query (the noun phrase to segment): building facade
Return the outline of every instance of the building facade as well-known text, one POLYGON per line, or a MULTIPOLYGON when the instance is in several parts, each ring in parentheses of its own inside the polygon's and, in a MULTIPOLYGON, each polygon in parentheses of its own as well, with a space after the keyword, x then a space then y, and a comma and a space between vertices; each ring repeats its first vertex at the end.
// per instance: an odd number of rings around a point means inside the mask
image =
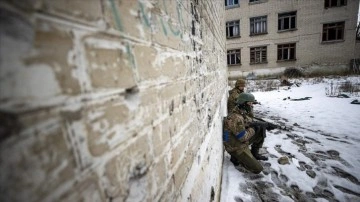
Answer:
POLYGON ((348 67, 350 60, 359 57, 359 51, 356 45, 356 33, 357 17, 359 5, 359 0, 248 0, 225 0, 226 15, 227 57, 230 78, 243 77, 253 75, 271 75, 280 72, 289 67, 305 67, 317 66, 332 69, 348 67))
POLYGON ((226 39, 223 31, 225 14, 224 1, 192 0, 90 0, 83 1, 55 0, 25 0, 21 1, 5 0, 0 3, 0 170, 0 201, 22 202, 75 201, 100 202, 145 201, 218 201, 220 196, 223 154, 222 141, 222 119, 225 115, 227 94, 226 39))

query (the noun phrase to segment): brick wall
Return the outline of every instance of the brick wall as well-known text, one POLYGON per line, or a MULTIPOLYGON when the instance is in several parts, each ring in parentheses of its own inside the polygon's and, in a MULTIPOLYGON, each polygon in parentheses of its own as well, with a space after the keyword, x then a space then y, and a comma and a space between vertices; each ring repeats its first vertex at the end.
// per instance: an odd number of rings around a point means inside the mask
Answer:
POLYGON ((137 0, 90 0, 84 1, 52 0, 32 0, 16 1, 8 0, 0 2, 0 60, 1 64, 0 73, 0 169, 0 201, 187 201, 217 201, 219 197, 222 165, 221 121, 226 112, 227 80, 223 1, 191 0, 137 0))

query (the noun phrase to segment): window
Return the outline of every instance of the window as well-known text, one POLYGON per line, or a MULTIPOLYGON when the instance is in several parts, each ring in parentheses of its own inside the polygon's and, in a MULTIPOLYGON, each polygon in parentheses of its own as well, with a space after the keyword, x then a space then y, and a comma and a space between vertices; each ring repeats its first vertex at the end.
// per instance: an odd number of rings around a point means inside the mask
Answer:
POLYGON ((237 65, 241 64, 240 49, 236 49, 234 50, 228 50, 227 53, 227 63, 229 66, 232 65, 237 65))
POLYGON ((284 44, 278 45, 277 56, 278 54, 277 60, 280 61, 284 61, 295 60, 296 58, 296 54, 295 56, 296 50, 296 44, 294 43, 290 43, 292 44, 284 44))
POLYGON ((240 27, 239 25, 240 21, 238 20, 236 21, 234 21, 226 22, 226 37, 229 38, 236 37, 240 36, 240 27))
POLYGON ((250 64, 266 63, 267 61, 267 47, 265 46, 261 47, 258 47, 250 48, 250 64))
POLYGON ((344 6, 347 5, 347 0, 325 0, 325 8, 336 7, 344 6))
POLYGON ((284 30, 288 30, 295 29, 296 27, 296 11, 292 12, 290 12, 278 14, 278 29, 279 31, 284 30))
POLYGON ((327 41, 331 41, 342 40, 344 39, 344 34, 345 22, 337 22, 335 23, 323 24, 323 28, 322 39, 323 42, 327 41))
POLYGON ((240 6, 239 5, 239 0, 225 0, 225 7, 229 8, 234 7, 240 6))
POLYGON ((262 17, 258 17, 250 18, 250 35, 265 34, 267 33, 267 16, 260 16, 262 17))

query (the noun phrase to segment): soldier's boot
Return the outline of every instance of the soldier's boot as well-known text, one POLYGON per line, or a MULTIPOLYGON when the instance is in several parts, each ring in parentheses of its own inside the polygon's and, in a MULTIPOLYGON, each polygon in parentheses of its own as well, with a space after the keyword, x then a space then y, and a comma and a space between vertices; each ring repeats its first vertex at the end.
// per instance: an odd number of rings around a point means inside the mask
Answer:
POLYGON ((240 165, 240 163, 235 157, 231 156, 230 160, 234 165, 235 167, 239 165, 240 165))
POLYGON ((265 161, 269 160, 267 159, 269 158, 260 154, 259 153, 259 148, 252 148, 251 151, 252 155, 256 158, 254 159, 265 161))

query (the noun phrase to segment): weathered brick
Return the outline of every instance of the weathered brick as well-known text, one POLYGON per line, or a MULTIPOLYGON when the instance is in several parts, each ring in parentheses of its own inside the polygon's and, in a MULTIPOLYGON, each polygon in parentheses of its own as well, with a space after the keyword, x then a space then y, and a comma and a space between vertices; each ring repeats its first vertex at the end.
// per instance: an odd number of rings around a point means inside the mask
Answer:
POLYGON ((174 187, 175 187, 174 184, 174 174, 171 178, 171 182, 166 185, 166 188, 160 196, 158 201, 165 202, 169 201, 173 201, 174 199, 174 197, 177 191, 176 191, 174 187))
POLYGON ((152 138, 154 153, 155 157, 156 157, 160 156, 168 145, 170 140, 170 135, 166 129, 167 129, 166 124, 167 124, 165 120, 158 125, 154 127, 154 132, 152 136, 152 138))
POLYGON ((20 1, 12 0, 3 0, 9 2, 15 6, 22 9, 27 12, 31 11, 33 12, 34 10, 41 9, 43 6, 43 0, 24 0, 20 1))
POLYGON ((23 146, 22 142, 1 149, 0 165, 4 175, 4 179, 7 183, 7 187, 2 187, 4 190, 3 194, 6 194, 2 197, 10 199, 8 201, 22 201, 26 200, 33 201, 38 201, 50 194, 53 191, 74 178, 76 169, 75 158, 72 153, 71 148, 68 147, 63 133, 62 132, 61 128, 55 126, 53 129, 49 130, 45 128, 40 128, 28 134, 27 144, 23 146), (50 181, 47 176, 52 176, 50 181))
POLYGON ((154 180, 155 181, 158 188, 157 194, 161 193, 160 192, 160 189, 165 188, 166 185, 164 183, 169 177, 168 168, 164 158, 160 158, 158 162, 154 165, 152 172, 153 172, 154 180))
POLYGON ((184 13, 187 14, 182 5, 175 1, 159 1, 155 8, 157 9, 152 9, 152 15, 156 16, 156 23, 154 23, 157 31, 154 35, 154 41, 159 44, 176 49, 179 49, 181 45, 185 42, 189 42, 188 36, 186 28, 188 28, 184 24, 184 13))
POLYGON ((174 83, 169 83, 169 84, 163 87, 159 93, 160 98, 163 100, 170 99, 168 98, 172 99, 176 96, 181 95, 181 94, 184 90, 184 85, 183 83, 179 83, 173 82, 174 83))
POLYGON ((155 79, 161 76, 162 72, 161 73, 161 69, 154 66, 154 58, 156 58, 157 52, 157 51, 154 47, 150 47, 142 45, 134 45, 132 49, 135 56, 136 54, 136 63, 137 69, 139 73, 140 79, 143 80, 155 79))
POLYGON ((95 174, 91 173, 88 175, 83 179, 75 184, 74 183, 73 191, 71 192, 67 192, 62 195, 59 197, 59 201, 65 202, 70 201, 105 201, 107 196, 106 195, 102 189, 101 189, 99 181, 99 177, 95 174))
MULTIPOLYGON (((114 199, 119 200, 127 198, 131 188, 131 180, 136 180, 143 177, 147 177, 149 170, 149 165, 152 160, 151 155, 149 152, 149 143, 145 134, 144 136, 137 138, 136 141, 124 150, 120 151, 121 155, 119 155, 108 161, 105 167, 105 176, 109 183, 108 185, 109 193, 114 199)), ((144 181, 146 182, 144 186, 146 190, 151 190, 151 185, 150 181, 144 181)), ((144 183, 143 181, 140 183, 144 183)))
MULTIPOLYGON (((174 172, 174 189, 177 190, 181 190, 183 184, 186 178, 189 171, 189 169, 188 164, 184 162, 185 163, 180 163, 176 170, 174 172)), ((178 191, 177 193, 179 193, 178 191)))
POLYGON ((182 136, 176 136, 177 142, 172 143, 175 144, 172 148, 172 154, 171 159, 172 167, 173 169, 175 165, 176 167, 178 163, 183 160, 184 156, 186 156, 187 149, 188 139, 186 139, 182 136))
POLYGON ((51 13, 58 15, 65 16, 71 16, 71 18, 77 18, 86 21, 95 23, 101 19, 103 14, 102 12, 102 8, 101 1, 95 0, 89 0, 85 3, 81 0, 59 0, 55 1, 49 0, 43 0, 44 8, 46 12, 51 13))
POLYGON ((145 6, 150 2, 128 1, 112 0, 108 0, 104 5, 105 20, 109 26, 113 29, 123 32, 128 35, 132 37, 139 38, 145 40, 150 40, 151 36, 151 24, 153 23, 149 9, 145 6))
POLYGON ((104 103, 101 103, 90 106, 85 110, 84 115, 86 119, 87 138, 89 150, 93 156, 99 156, 110 150, 111 146, 117 145, 123 142, 128 140, 131 136, 131 134, 126 133, 126 124, 132 116, 127 107, 123 104, 111 100, 104 103))
MULTIPOLYGON (((1 58, 11 59, 4 71, 0 71, 1 77, 8 79, 0 84, 21 84, 21 92, 10 90, 0 100, 1 116, 12 115, 6 119, 16 129, 0 143, 0 163, 4 176, 5 194, 0 195, 0 201, 125 201, 137 198, 143 201, 208 201, 208 193, 212 185, 206 182, 220 182, 221 175, 212 175, 213 169, 220 173, 222 150, 212 154, 207 154, 219 141, 204 141, 211 137, 221 137, 221 131, 209 135, 209 125, 216 126, 215 119, 226 91, 227 77, 225 41, 222 18, 224 13, 223 1, 174 1, 150 0, 138 1, 118 0, 90 1, 86 2, 61 0, 54 3, 48 0, 26 0, 22 2, 7 0, 3 9, 12 14, 5 28, 11 28, 10 32, 0 29, 1 39, 6 44, 19 45, 19 52, 1 47, 1 58), (195 183, 188 175, 190 171, 200 174, 195 183), (197 164, 211 161, 211 155, 215 164, 203 166, 197 164)), ((214 192, 219 193, 218 187, 214 192)))
POLYGON ((105 178, 107 183, 105 184, 106 193, 109 197, 113 198, 113 199, 121 201, 125 199, 128 193, 128 179, 129 177, 127 172, 129 169, 131 161, 130 161, 126 159, 127 157, 128 151, 123 151, 122 155, 113 157, 113 158, 106 162, 104 174, 103 178, 104 177, 105 178))
MULTIPOLYGON (((60 87, 62 94, 75 95, 80 93, 80 85, 78 80, 73 75, 76 70, 76 64, 71 64, 68 59, 73 48, 74 44, 74 40, 73 35, 71 31, 62 29, 59 25, 51 23, 50 21, 46 21, 38 20, 37 25, 37 30, 35 34, 34 43, 34 50, 35 54, 25 57, 24 61, 25 65, 34 67, 41 65, 45 65, 50 68, 54 74, 56 78, 56 82, 60 87)), ((27 85, 31 85, 34 83, 29 83, 27 85)), ((40 80, 34 82, 42 82, 40 80)), ((52 85, 48 83, 44 85, 52 85)))
POLYGON ((92 86, 97 89, 110 88, 128 88, 132 87, 136 85, 135 80, 135 76, 131 66, 131 61, 129 61, 129 57, 126 49, 126 45, 118 42, 113 39, 108 38, 99 36, 99 38, 85 38, 85 48, 87 60, 89 67, 89 74, 91 81, 92 86), (100 44, 104 42, 114 45, 106 46, 103 47, 95 44, 96 43, 100 44))

